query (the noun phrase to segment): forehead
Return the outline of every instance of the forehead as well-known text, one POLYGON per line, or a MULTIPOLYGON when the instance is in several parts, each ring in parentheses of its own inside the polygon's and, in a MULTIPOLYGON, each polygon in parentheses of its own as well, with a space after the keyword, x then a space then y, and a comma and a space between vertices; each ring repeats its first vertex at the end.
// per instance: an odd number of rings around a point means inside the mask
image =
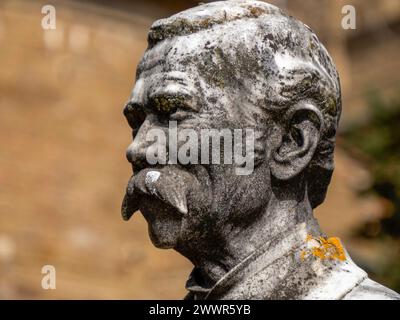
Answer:
POLYGON ((256 49, 263 50, 259 35, 260 31, 256 23, 249 21, 235 21, 206 30, 202 30, 192 34, 165 39, 147 51, 138 67, 137 76, 137 80, 145 82, 147 86, 156 85, 164 85, 174 81, 184 83, 191 86, 200 81, 207 83, 211 82, 218 72, 229 66, 231 74, 235 69, 240 71, 240 67, 243 63, 255 66, 258 64, 259 56, 256 49))

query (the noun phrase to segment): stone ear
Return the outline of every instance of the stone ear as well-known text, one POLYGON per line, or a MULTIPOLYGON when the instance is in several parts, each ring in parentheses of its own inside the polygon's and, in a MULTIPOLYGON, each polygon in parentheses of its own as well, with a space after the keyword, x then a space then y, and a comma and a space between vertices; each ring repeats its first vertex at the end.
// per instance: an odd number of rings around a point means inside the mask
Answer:
POLYGON ((301 103, 289 108, 285 115, 285 121, 286 125, 280 144, 273 153, 270 166, 272 175, 279 180, 288 180, 299 174, 308 166, 312 159, 320 139, 321 132, 323 127, 323 116, 319 109, 313 105, 308 103, 301 103))

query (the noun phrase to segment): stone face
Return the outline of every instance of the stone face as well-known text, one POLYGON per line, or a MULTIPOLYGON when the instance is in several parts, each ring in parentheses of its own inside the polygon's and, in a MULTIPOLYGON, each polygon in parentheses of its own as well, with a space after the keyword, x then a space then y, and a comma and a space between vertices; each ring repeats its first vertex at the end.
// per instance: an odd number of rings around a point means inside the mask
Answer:
POLYGON ((341 110, 341 99, 339 77, 331 58, 314 33, 307 26, 273 6, 259 1, 222 1, 202 5, 155 22, 151 28, 148 39, 149 45, 137 70, 136 83, 124 113, 133 130, 134 140, 126 153, 135 173, 129 181, 122 207, 122 216, 127 220, 139 209, 148 222, 151 241, 159 248, 173 248, 191 261, 195 267, 187 283, 188 299, 290 299, 399 298, 397 294, 386 288, 372 285, 365 272, 354 264, 338 239, 325 237, 311 211, 323 202, 332 173, 335 136, 341 110), (218 143, 209 145, 203 143, 215 139, 218 143), (239 163, 237 154, 246 156, 239 163))

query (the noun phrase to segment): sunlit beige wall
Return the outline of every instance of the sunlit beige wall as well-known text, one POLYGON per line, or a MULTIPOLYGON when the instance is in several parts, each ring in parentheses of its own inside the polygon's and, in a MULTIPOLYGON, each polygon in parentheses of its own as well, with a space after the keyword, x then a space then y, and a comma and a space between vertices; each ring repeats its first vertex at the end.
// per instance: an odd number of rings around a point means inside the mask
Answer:
POLYGON ((184 294, 183 283, 190 266, 175 253, 153 249, 147 237, 147 227, 139 214, 130 223, 124 223, 120 217, 120 204, 131 169, 125 158, 125 149, 131 140, 130 131, 121 113, 134 82, 135 67, 146 46, 146 31, 152 21, 143 17, 106 10, 100 10, 92 6, 64 6, 61 1, 56 3, 57 30, 44 32, 41 27, 41 3, 28 1, 8 1, 0 3, 0 146, 0 298, 179 298, 184 294), (41 267, 46 264, 55 265, 57 272, 57 290, 47 292, 41 288, 41 267))

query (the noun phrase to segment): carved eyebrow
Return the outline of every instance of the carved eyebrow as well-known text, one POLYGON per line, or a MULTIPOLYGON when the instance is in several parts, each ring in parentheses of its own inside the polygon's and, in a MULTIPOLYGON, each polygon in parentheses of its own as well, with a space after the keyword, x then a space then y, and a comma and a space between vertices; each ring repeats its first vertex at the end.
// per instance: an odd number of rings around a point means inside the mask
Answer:
POLYGON ((199 111, 197 107, 193 102, 193 99, 191 95, 184 93, 173 93, 175 94, 167 93, 157 93, 149 97, 149 103, 153 108, 162 113, 169 113, 176 109, 183 109, 194 112, 198 112, 199 111))

